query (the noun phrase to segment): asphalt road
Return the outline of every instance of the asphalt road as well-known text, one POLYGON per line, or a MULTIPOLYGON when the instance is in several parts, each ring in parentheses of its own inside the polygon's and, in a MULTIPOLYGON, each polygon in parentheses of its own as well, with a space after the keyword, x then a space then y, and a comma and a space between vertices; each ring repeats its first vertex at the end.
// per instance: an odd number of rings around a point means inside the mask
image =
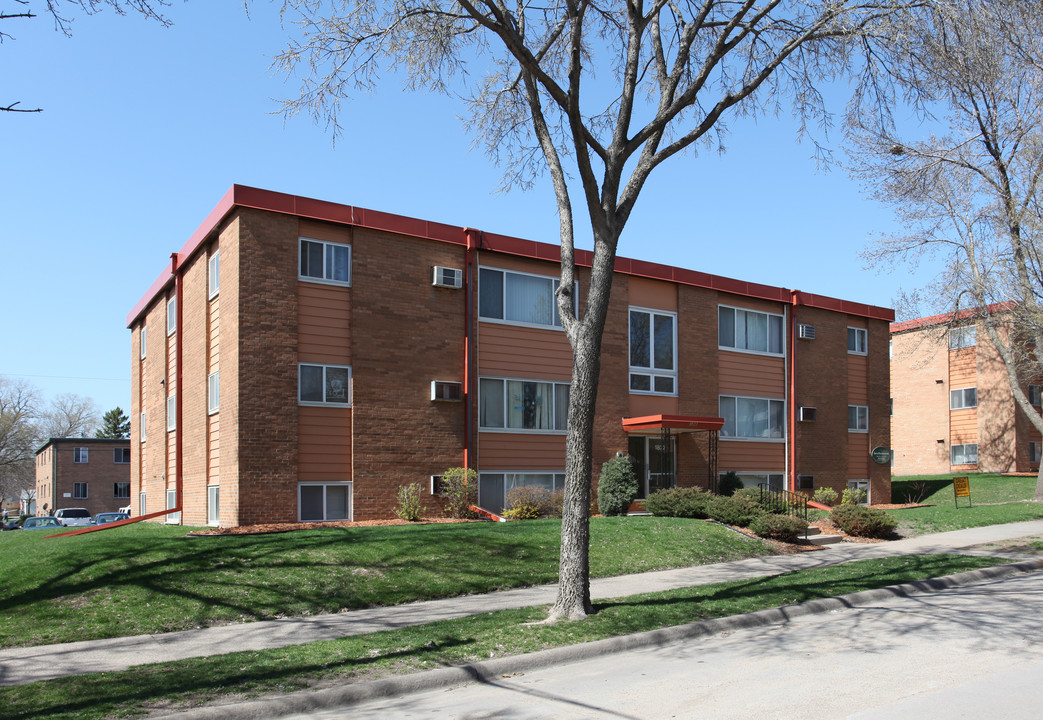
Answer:
POLYGON ((1043 578, 1043 573, 1036 573, 830 613, 801 617, 779 625, 743 630, 659 648, 606 655, 593 659, 500 678, 494 682, 468 685, 297 715, 294 719, 434 718, 532 720, 539 718, 675 718, 808 719, 958 718, 1024 720, 1043 718, 1043 578))

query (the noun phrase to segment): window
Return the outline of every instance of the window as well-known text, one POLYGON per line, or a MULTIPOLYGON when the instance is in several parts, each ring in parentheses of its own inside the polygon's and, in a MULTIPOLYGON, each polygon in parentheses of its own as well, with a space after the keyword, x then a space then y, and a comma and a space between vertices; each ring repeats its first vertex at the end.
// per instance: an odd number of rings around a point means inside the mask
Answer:
POLYGON ((869 500, 869 480, 857 479, 859 480, 847 480, 847 489, 856 495, 855 503, 859 504, 867 504, 869 500))
POLYGON ((1039 442, 1029 442, 1029 455, 1030 463, 1040 463, 1041 457, 1041 453, 1043 453, 1043 443, 1039 442))
POLYGON ((331 483, 301 483, 298 487, 299 498, 298 502, 300 522, 315 522, 352 519, 352 484, 348 482, 333 482, 331 483))
POLYGON ((957 349, 976 346, 976 326, 963 326, 965 327, 949 328, 949 349, 957 349))
POLYGON ((299 277, 304 280, 315 281, 333 284, 350 285, 351 277, 351 246, 303 238, 300 238, 300 256, 299 277))
POLYGON ((950 410, 956 410, 977 407, 976 388, 973 387, 969 388, 950 390, 950 410))
POLYGON ((1041 400, 1041 385, 1029 385, 1028 390, 1028 396, 1031 405, 1038 407, 1042 405, 1041 400))
MULTIPOLYGON (((558 278, 493 269, 484 267, 479 269, 479 314, 481 318, 542 327, 561 327, 555 292, 559 282, 558 278)), ((578 284, 575 284, 574 297, 578 297, 578 284)))
POLYGON ((73 482, 73 499, 88 499, 88 483, 84 482, 73 482))
POLYGON ((867 354, 867 331, 865 328, 847 327, 847 349, 849 354, 867 354))
POLYGON ((977 444, 963 444, 951 446, 951 465, 976 465, 978 461, 977 454, 977 444))
POLYGON ((177 323, 177 308, 176 295, 167 302, 166 310, 167 320, 167 334, 168 336, 172 334, 176 331, 177 323))
POLYGON ((759 398, 719 396, 719 414, 725 421, 721 433, 721 437, 767 439, 779 439, 784 437, 785 424, 784 419, 785 401, 759 398))
MULTIPOLYGON (((743 488, 752 488, 756 489, 762 487, 775 491, 780 491, 784 490, 784 474, 780 473, 741 473, 735 473, 742 483, 743 488)), ((723 479, 726 473, 720 473, 720 479, 723 479)))
POLYGON ((207 521, 208 525, 218 525, 220 521, 219 504, 219 486, 210 484, 207 488, 207 521))
POLYGON ((140 442, 146 442, 146 413, 142 412, 140 415, 140 442))
POLYGON ((350 393, 351 375, 351 368, 347 366, 319 365, 306 364, 301 363, 299 367, 299 403, 313 405, 340 405, 349 406, 351 401, 350 393))
POLYGON ((113 482, 113 497, 117 499, 130 499, 130 482, 113 482))
POLYGON ((113 455, 113 462, 117 464, 129 464, 131 460, 130 449, 129 447, 125 448, 114 448, 113 455))
POLYGON ((506 507, 507 493, 514 488, 526 486, 540 486, 552 491, 564 487, 564 472, 509 472, 505 473, 479 473, 479 506, 500 514, 506 507))
POLYGON ((784 338, 782 316, 724 306, 719 306, 719 347, 724 348, 782 355, 784 338))
POLYGON ((88 463, 88 448, 84 447, 74 447, 74 463, 88 463))
POLYGON ((144 516, 146 513, 146 492, 139 492, 139 515, 144 516))
POLYGON ((553 431, 565 431, 567 426, 567 420, 569 385, 565 383, 487 378, 479 378, 479 424, 482 429, 553 431))
POLYGON ((629 316, 630 320, 630 392, 644 393, 676 395, 676 314, 631 308, 629 316))
POLYGON ((849 432, 868 432, 868 406, 848 405, 848 428, 849 432))
POLYGON ((140 330, 140 358, 145 360, 147 352, 147 327, 142 326, 140 330))
POLYGON ((208 299, 214 298, 219 292, 219 251, 215 251, 210 257, 208 261, 208 299))
MULTIPOLYGON (((176 489, 168 489, 166 492, 166 508, 164 509, 170 510, 177 507, 177 494, 176 489)), ((172 513, 168 513, 166 516, 165 522, 169 524, 176 524, 180 523, 180 512, 176 512, 172 513)))
POLYGON ((169 396, 166 401, 166 431, 172 431, 176 429, 176 416, 177 412, 176 395, 172 396, 169 396))
POLYGON ((219 411, 219 371, 208 375, 208 413, 213 414, 219 411))

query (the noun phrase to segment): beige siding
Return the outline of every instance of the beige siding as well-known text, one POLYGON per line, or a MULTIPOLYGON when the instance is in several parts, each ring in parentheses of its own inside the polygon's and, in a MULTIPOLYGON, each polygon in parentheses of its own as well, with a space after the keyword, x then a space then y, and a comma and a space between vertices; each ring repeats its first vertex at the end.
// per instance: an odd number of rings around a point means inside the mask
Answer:
POLYGON ((719 453, 718 466, 720 472, 734 471, 739 472, 769 472, 776 473, 783 472, 786 464, 784 443, 729 441, 722 439, 719 445, 719 453))
POLYGON ((717 354, 719 358, 719 394, 783 399, 785 395, 785 363, 784 358, 739 352, 721 351, 717 354))
POLYGON ((350 288, 314 283, 300 282, 298 286, 298 319, 299 327, 298 350, 301 361, 334 364, 351 364, 351 335, 350 331, 351 295, 350 288))
POLYGON ((478 358, 479 374, 483 376, 547 380, 567 382, 571 379, 572 359, 571 349, 563 331, 514 326, 505 324, 482 322, 479 328, 479 347, 478 358))
POLYGON ((302 406, 298 408, 299 446, 299 466, 298 473, 300 481, 341 480, 350 479, 351 459, 351 410, 346 409, 302 406))
POLYGON ((565 435, 552 435, 501 433, 492 433, 484 432, 479 434, 479 445, 482 471, 509 470, 563 470, 565 463, 565 435))

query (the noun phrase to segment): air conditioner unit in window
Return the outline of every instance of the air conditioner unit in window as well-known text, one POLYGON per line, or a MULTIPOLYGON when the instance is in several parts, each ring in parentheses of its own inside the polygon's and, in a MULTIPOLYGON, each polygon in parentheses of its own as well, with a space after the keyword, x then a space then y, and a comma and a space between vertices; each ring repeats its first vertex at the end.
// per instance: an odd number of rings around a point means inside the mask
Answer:
POLYGON ((815 338, 815 327, 809 324, 801 323, 798 326, 798 339, 804 339, 811 340, 815 338))
POLYGON ((814 477, 810 475, 797 475, 797 490, 814 490, 814 477))
POLYGON ((462 383, 445 381, 431 381, 431 401, 445 401, 458 402, 462 400, 462 383))
POLYGON ((438 287, 455 288, 462 288, 463 271, 461 269, 438 266, 433 266, 433 285, 438 287))
POLYGON ((801 406, 798 411, 798 420, 801 422, 816 422, 817 412, 816 407, 811 407, 801 406))

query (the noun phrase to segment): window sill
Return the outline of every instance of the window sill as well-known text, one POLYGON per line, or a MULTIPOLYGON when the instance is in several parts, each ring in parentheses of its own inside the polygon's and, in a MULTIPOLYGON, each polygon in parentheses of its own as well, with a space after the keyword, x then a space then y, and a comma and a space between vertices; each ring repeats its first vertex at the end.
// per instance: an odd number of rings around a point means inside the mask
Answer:
POLYGON ((778 353, 767 351, 758 351, 719 345, 718 348, 721 351, 733 352, 735 353, 778 358, 783 359, 786 357, 785 353, 778 353))
POLYGON ((785 443, 786 437, 776 438, 748 437, 729 436, 719 435, 719 441, 753 442, 780 443, 785 443))
POLYGON ((564 430, 523 429, 511 428, 496 428, 480 427, 479 431, 483 433, 508 434, 531 435, 541 435, 566 436, 568 431, 564 430))
POLYGON ((339 287, 351 288, 351 281, 341 281, 303 276, 298 275, 298 280, 302 282, 339 287))
POLYGON ((536 323, 530 323, 519 321, 503 320, 503 319, 483 317, 478 317, 481 322, 507 326, 520 327, 542 330, 549 330, 559 332, 564 332, 563 326, 558 325, 548 325, 536 323))

